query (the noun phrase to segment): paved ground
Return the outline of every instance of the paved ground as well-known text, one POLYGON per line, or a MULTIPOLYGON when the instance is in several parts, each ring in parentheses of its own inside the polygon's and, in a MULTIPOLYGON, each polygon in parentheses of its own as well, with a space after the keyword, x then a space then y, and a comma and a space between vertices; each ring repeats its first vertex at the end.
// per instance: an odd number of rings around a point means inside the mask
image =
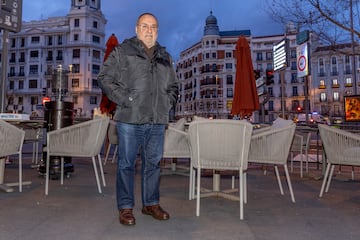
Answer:
MULTIPOLYGON (((250 167, 248 174, 248 202, 245 206, 245 220, 239 220, 239 202, 214 197, 201 199, 201 210, 200 217, 195 217, 195 200, 188 201, 188 177, 176 175, 163 175, 161 181, 161 204, 171 215, 170 220, 161 222, 141 214, 139 175, 137 177, 137 203, 134 211, 137 221, 136 226, 128 227, 119 224, 115 200, 115 164, 109 163, 105 166, 107 185, 102 194, 98 193, 90 161, 86 159, 73 159, 75 171, 62 187, 57 180, 50 181, 49 196, 44 196, 44 178, 39 176, 37 170, 30 168, 30 160, 25 160, 24 173, 24 180, 31 180, 32 184, 24 187, 23 192, 4 193, 0 191, 0 240, 58 240, 67 239, 90 240, 135 239, 204 239, 281 240, 285 240, 360 239, 360 200, 359 181, 350 181, 351 173, 343 167, 343 173, 337 175, 330 188, 323 198, 318 197, 321 185, 320 171, 315 169, 315 163, 311 165, 312 169, 309 175, 301 179, 297 168, 291 175, 296 201, 292 204, 286 183, 284 187, 285 195, 281 196, 271 167, 265 177, 260 167, 250 167)), ((15 181, 17 177, 17 165, 6 165, 5 182, 15 181)), ((205 177, 203 180, 206 186, 211 186, 212 177, 205 177)), ((226 176, 222 182, 224 187, 229 187, 230 179, 226 176)))

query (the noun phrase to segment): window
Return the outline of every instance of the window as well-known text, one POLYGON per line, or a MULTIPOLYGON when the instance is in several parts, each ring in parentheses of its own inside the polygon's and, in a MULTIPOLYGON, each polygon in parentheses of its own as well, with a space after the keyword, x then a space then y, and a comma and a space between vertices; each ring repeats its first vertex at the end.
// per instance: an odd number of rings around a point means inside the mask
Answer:
POLYGON ((18 97, 18 105, 23 105, 23 97, 18 97))
POLYGON ((72 73, 80 73, 80 64, 73 64, 72 67, 72 73))
POLYGON ((25 46, 25 38, 21 38, 20 42, 21 40, 20 46, 23 47, 25 46))
POLYGON ((339 101, 340 99, 339 92, 333 92, 333 100, 335 101, 339 101))
POLYGON ((209 59, 210 58, 210 54, 208 53, 206 53, 205 56, 206 59, 209 59))
POLYGON ((21 80, 19 82, 19 87, 17 88, 22 89, 24 88, 24 82, 25 81, 21 80))
POLYGON ((80 20, 78 19, 74 19, 74 27, 79 27, 80 25, 80 20))
POLYGON ((92 41, 95 43, 100 43, 100 37, 93 35, 92 37, 92 41))
POLYGON ((29 88, 33 89, 36 88, 37 88, 37 80, 33 79, 35 80, 29 80, 29 88))
POLYGON ((93 21, 93 28, 97 29, 98 27, 98 22, 97 21, 93 21))
POLYGON ((30 51, 30 57, 33 58, 38 58, 39 56, 39 52, 37 51, 30 51))
POLYGON ((63 58, 63 51, 62 50, 58 50, 57 53, 56 61, 57 60, 62 60, 63 58))
POLYGON ((53 39, 52 36, 48 36, 48 45, 51 46, 52 44, 53 39))
POLYGON ((226 68, 227 70, 231 70, 232 68, 232 63, 226 63, 226 68))
POLYGON ((25 62, 25 52, 21 52, 20 55, 19 63, 20 62, 25 62))
POLYGON ((270 111, 274 111, 274 102, 273 101, 269 101, 268 104, 268 110, 270 111))
POLYGON ((232 53, 230 52, 226 52, 226 58, 232 58, 232 53))
POLYGON ((291 58, 296 58, 296 50, 291 50, 290 54, 291 58))
POLYGON ((233 88, 227 88, 227 97, 233 97, 233 88))
POLYGON ((352 78, 350 77, 346 77, 345 80, 345 85, 351 85, 352 83, 352 78))
POLYGON ((10 81, 9 85, 9 89, 12 90, 14 89, 14 81, 10 81))
POLYGON ((53 60, 53 51, 48 51, 48 52, 46 60, 49 61, 53 60))
POLYGON ((35 105, 38 104, 38 97, 36 96, 31 96, 31 105, 35 105))
POLYGON ((231 75, 227 75, 226 78, 226 83, 229 84, 233 84, 233 76, 231 75))
POLYGON ((25 74, 24 70, 24 66, 20 66, 19 71, 19 76, 24 76, 25 74))
POLYGON ((332 79, 332 85, 339 85, 338 80, 339 79, 332 79))
POLYGON ((17 39, 13 38, 11 40, 11 48, 15 48, 16 46, 16 40, 17 39))
POLYGON ((72 88, 78 88, 79 86, 79 79, 75 78, 77 79, 72 79, 72 88))
POLYGON ((92 67, 92 73, 94 74, 98 74, 100 71, 100 65, 97 65, 93 64, 92 67))
POLYGON ((94 59, 98 59, 99 61, 100 57, 100 51, 96 50, 93 50, 93 57, 94 59))
POLYGON ((212 58, 216 59, 216 53, 214 51, 212 54, 212 58))
POLYGON ((73 49, 73 58, 80 58, 80 49, 73 49))
POLYGON ((95 96, 90 96, 90 104, 97 104, 97 97, 95 96))
POLYGON ((40 41, 40 37, 38 36, 32 36, 31 39, 31 43, 34 44, 38 44, 40 41))
POLYGON ((293 86, 292 89, 293 96, 298 96, 298 90, 297 86, 293 86))
POLYGON ((29 74, 34 75, 34 74, 38 74, 38 65, 30 65, 29 72, 29 74))
POLYGON ((319 85, 321 86, 325 86, 325 80, 320 80, 319 85))
POLYGON ((75 40, 73 41, 78 41, 79 39, 79 34, 74 34, 73 39, 75 40))
POLYGON ((92 87, 95 88, 99 88, 97 79, 92 79, 92 87))
POLYGON ((58 38, 58 45, 62 45, 63 42, 62 35, 59 35, 58 38))
POLYGON ((263 56, 261 52, 259 52, 258 51, 256 60, 258 61, 262 61, 263 59, 263 57, 261 56, 263 56))
POLYGON ((324 93, 320 93, 320 102, 326 102, 327 100, 326 93, 322 92, 324 93))
POLYGON ((8 105, 10 105, 14 104, 14 98, 13 97, 9 97, 8 100, 8 105))
POLYGON ((272 60, 272 52, 266 52, 266 60, 272 60))

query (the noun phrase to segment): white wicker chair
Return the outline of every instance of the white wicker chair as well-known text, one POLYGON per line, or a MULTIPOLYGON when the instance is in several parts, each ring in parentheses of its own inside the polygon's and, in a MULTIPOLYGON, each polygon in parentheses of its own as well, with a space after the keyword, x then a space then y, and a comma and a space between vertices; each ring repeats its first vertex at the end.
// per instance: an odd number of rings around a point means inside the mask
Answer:
POLYGON ((254 134, 251 139, 251 143, 249 155, 249 163, 254 163, 267 164, 274 165, 275 173, 277 178, 280 191, 283 196, 284 193, 279 174, 278 165, 283 165, 288 185, 292 201, 295 202, 295 199, 288 170, 287 165, 287 161, 289 154, 290 147, 293 139, 296 126, 291 120, 284 120, 278 118, 274 123, 268 130, 259 132, 254 134))
POLYGON ((311 132, 306 132, 308 133, 295 133, 291 147, 290 152, 290 160, 291 164, 290 168, 292 173, 293 171, 293 164, 295 156, 294 153, 299 153, 300 157, 300 173, 301 179, 303 176, 303 158, 305 154, 305 169, 307 174, 308 172, 308 152, 310 144, 311 132))
POLYGON ((110 120, 110 121, 107 132, 108 143, 104 160, 104 165, 106 165, 109 155, 111 148, 113 145, 115 146, 113 151, 112 162, 113 164, 115 161, 115 157, 117 156, 118 146, 118 136, 117 132, 116 123, 114 120, 110 120))
MULTIPOLYGON (((226 120, 209 120, 195 121, 191 123, 188 130, 191 153, 191 163, 189 187, 190 193, 195 191, 195 178, 197 179, 196 188, 196 216, 200 216, 200 201, 201 193, 200 189, 201 185, 201 173, 203 169, 222 170, 236 170, 239 174, 239 191, 240 213, 240 219, 243 219, 244 215, 243 205, 244 203, 244 193, 246 190, 246 173, 250 141, 253 128, 251 124, 245 121, 230 120, 226 120), (195 172, 197 172, 197 176, 195 177, 195 172)), ((218 192, 219 196, 229 195, 228 193, 218 192)))
MULTIPOLYGON (((12 155, 18 155, 19 163, 18 162, 19 168, 19 182, 15 184, 19 186, 19 192, 22 192, 22 151, 25 135, 25 131, 22 130, 9 123, 6 122, 0 119, 0 161, 5 161, 5 157, 12 155)), ((6 169, 0 169, 2 177, 0 178, 3 178, 3 171, 6 169)), ((5 191, 11 191, 6 189, 5 189, 5 191)), ((4 164, 0 165, 4 166, 4 164)))
POLYGON ((337 165, 360 166, 360 135, 348 132, 347 131, 328 126, 327 125, 319 124, 318 126, 322 143, 324 148, 326 157, 327 165, 321 188, 319 196, 322 197, 325 189, 325 192, 328 192, 335 166, 337 165))
POLYGON ((182 118, 177 121, 169 124, 165 132, 164 146, 163 157, 164 160, 171 159, 170 166, 166 165, 162 168, 161 174, 164 175, 175 174, 187 176, 189 171, 189 166, 180 166, 177 164, 178 158, 183 158, 190 159, 190 150, 187 131, 185 133, 185 127, 186 119, 182 118))
POLYGON ((47 141, 46 149, 47 153, 46 164, 46 172, 45 195, 48 195, 50 168, 50 156, 61 156, 61 184, 63 184, 64 172, 64 157, 68 156, 71 157, 91 157, 96 180, 99 193, 102 193, 101 187, 98 174, 97 165, 95 157, 97 157, 103 184, 103 186, 106 186, 101 160, 100 153, 106 134, 109 122, 109 117, 104 117, 102 118, 98 118, 52 131, 47 133, 47 141))

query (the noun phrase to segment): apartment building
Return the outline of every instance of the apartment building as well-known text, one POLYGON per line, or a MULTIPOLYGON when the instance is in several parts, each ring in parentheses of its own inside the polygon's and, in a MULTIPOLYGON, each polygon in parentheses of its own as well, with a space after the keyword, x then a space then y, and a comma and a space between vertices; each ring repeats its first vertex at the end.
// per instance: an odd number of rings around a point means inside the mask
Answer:
MULTIPOLYGON (((90 117, 93 109, 98 106, 101 99, 101 91, 97 83, 97 75, 102 64, 106 41, 105 32, 106 19, 101 11, 101 0, 71 0, 69 13, 65 16, 27 22, 23 22, 20 33, 9 33, 8 50, 8 65, 7 69, 5 111, 19 113, 31 113, 42 108, 42 97, 54 97, 54 87, 52 83, 56 69, 61 66, 68 79, 67 89, 64 101, 73 102, 75 114, 80 117, 90 117)), ((1 31, 0 39, 4 38, 1 31)))

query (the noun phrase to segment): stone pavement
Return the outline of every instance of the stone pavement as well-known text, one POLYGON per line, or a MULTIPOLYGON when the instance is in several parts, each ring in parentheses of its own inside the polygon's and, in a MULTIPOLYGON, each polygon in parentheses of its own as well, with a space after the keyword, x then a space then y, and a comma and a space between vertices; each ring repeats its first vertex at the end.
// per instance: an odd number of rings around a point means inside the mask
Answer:
MULTIPOLYGON (((188 201, 188 177, 176 175, 164 175, 161 179, 161 206, 170 213, 170 221, 158 221, 141 213, 140 184, 139 173, 136 180, 136 205, 134 211, 137 222, 135 226, 123 226, 119 224, 115 196, 115 164, 109 163, 104 167, 106 173, 107 187, 103 188, 103 194, 98 193, 90 159, 72 159, 76 171, 65 182, 63 186, 56 180, 50 180, 49 195, 45 198, 44 191, 45 179, 38 174, 37 170, 30 167, 31 159, 24 159, 24 180, 31 180, 32 184, 24 187, 23 192, 19 193, 16 188, 12 193, 0 192, 0 240, 52 240, 75 239, 81 240, 150 239, 196 239, 209 240, 214 239, 269 240, 305 240, 339 239, 343 240, 360 239, 360 200, 359 181, 352 181, 349 169, 343 168, 341 174, 337 174, 330 187, 329 192, 324 194, 323 199, 318 197, 321 185, 321 171, 316 169, 315 164, 311 163, 311 171, 306 177, 300 178, 298 168, 291 175, 296 202, 292 204, 284 176, 282 177, 285 196, 281 196, 271 166, 265 176, 260 166, 251 166, 248 172, 248 202, 244 207, 244 221, 239 220, 239 202, 213 197, 201 199, 200 217, 195 216, 196 201, 188 201)), ((17 166, 15 160, 12 165, 7 165, 5 171, 5 182, 17 181, 17 166)), ((230 187, 230 178, 226 176, 222 180, 222 187, 226 188, 230 187)), ((212 183, 212 177, 204 177, 204 184, 210 187, 212 183)), ((356 173, 355 178, 359 179, 359 172, 356 173)))

